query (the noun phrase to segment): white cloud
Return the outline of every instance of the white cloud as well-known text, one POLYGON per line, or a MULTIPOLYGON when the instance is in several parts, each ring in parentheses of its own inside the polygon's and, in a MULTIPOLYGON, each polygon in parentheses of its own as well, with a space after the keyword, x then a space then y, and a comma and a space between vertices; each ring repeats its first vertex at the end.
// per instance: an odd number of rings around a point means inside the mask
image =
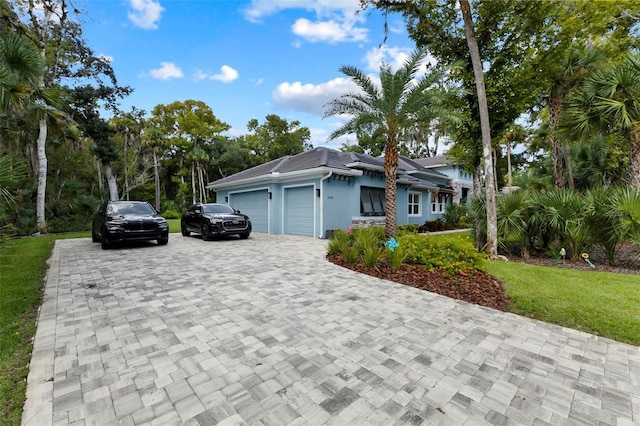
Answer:
POLYGON ((163 80, 167 80, 173 78, 182 78, 183 74, 181 70, 175 64, 171 62, 161 62, 161 67, 157 69, 150 70, 150 75, 154 78, 163 80))
MULTIPOLYGON (((383 46, 376 48, 374 48, 367 52, 365 59, 367 64, 366 69, 375 73, 379 72, 381 64, 384 62, 391 65, 392 70, 397 70, 402 67, 411 54, 413 50, 412 48, 391 47, 383 46)), ((427 64, 435 65, 436 61, 432 56, 427 55, 417 74, 418 76, 423 75, 426 71, 427 64)))
POLYGON ((259 78, 255 80, 253 78, 251 81, 254 85, 255 86, 261 86, 264 82, 264 78, 259 78))
POLYGON ((263 18, 277 13, 283 10, 292 9, 301 9, 309 11, 314 11, 319 17, 336 10, 347 11, 351 13, 359 10, 360 6, 359 0, 252 0, 250 6, 243 10, 245 18, 251 22, 260 22, 263 18))
POLYGON ((224 83, 228 83, 233 81, 237 79, 239 75, 237 71, 231 67, 227 65, 223 65, 221 68, 221 73, 212 76, 210 79, 220 81, 224 83))
POLYGON ((297 19, 291 28, 295 35, 311 42, 320 42, 324 41, 332 43, 343 42, 358 42, 367 40, 368 29, 357 25, 365 21, 364 17, 357 13, 360 9, 359 0, 253 0, 250 6, 244 10, 244 15, 247 20, 255 23, 260 22, 266 17, 288 9, 298 9, 315 13, 315 20, 304 18, 297 19))
POLYGON ((314 147, 322 146, 328 148, 339 149, 344 144, 350 143, 352 144, 356 142, 356 138, 355 135, 344 135, 332 140, 328 140, 330 133, 327 129, 319 128, 310 128, 311 137, 310 141, 314 147))
POLYGON ((128 18, 132 21, 135 26, 145 29, 154 29, 158 28, 158 22, 164 9, 160 4, 160 3, 154 0, 130 0, 130 5, 133 10, 128 13, 128 18))
POLYGON ((102 54, 98 54, 97 57, 103 60, 108 63, 112 63, 114 59, 113 56, 108 55, 104 54, 100 53, 102 54))
POLYGON ((347 78, 336 78, 325 83, 316 85, 312 84, 303 84, 300 82, 291 83, 287 82, 281 83, 272 94, 274 102, 279 108, 303 111, 316 115, 324 116, 324 106, 330 101, 343 95, 344 94, 358 90, 357 85, 347 78))
POLYGON ((342 42, 352 42, 365 41, 367 38, 368 30, 364 28, 359 28, 355 26, 355 21, 351 19, 343 19, 342 22, 335 20, 312 22, 304 18, 300 18, 293 24, 292 29, 294 34, 311 42, 319 42, 326 41, 331 43, 342 42))
POLYGON ((233 68, 227 65, 223 65, 220 69, 220 73, 216 74, 208 74, 201 70, 196 70, 194 77, 197 80, 204 80, 206 79, 219 81, 225 83, 229 83, 235 80, 239 77, 239 73, 233 68))

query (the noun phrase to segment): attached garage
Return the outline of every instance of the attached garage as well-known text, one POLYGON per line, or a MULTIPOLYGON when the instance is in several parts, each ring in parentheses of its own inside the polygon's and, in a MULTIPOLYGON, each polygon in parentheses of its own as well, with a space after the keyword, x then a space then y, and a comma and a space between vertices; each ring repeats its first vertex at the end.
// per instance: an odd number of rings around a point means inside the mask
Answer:
POLYGON ((252 231, 268 233, 269 231, 269 222, 268 189, 260 190, 232 193, 234 192, 229 192, 229 204, 234 208, 249 216, 252 224, 252 231))
POLYGON ((314 236, 315 224, 314 209, 315 211, 315 197, 313 184, 305 186, 293 187, 284 188, 284 207, 283 228, 285 234, 290 234, 310 236, 314 236))

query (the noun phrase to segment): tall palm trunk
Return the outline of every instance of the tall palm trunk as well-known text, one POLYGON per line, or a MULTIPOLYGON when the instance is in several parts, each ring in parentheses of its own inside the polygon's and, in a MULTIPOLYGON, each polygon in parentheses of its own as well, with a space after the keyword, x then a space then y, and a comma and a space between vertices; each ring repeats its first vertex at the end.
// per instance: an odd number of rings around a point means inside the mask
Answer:
POLYGON ((631 130, 629 138, 629 164, 630 186, 640 193, 640 132, 631 130))
POLYGON ((559 189, 564 188, 564 183, 562 165, 562 150, 555 134, 555 129, 556 129, 560 113, 562 101, 562 96, 557 94, 551 94, 549 102, 549 119, 548 134, 552 158, 553 170, 554 186, 559 189))
POLYGON ((567 182, 569 190, 575 190, 575 183, 573 175, 571 158, 570 155, 570 150, 568 142, 564 142, 562 146, 563 155, 567 177, 567 182))
POLYGON ((109 190, 110 196, 110 201, 119 201, 119 197, 116 180, 111 168, 110 163, 103 163, 105 171, 105 175, 107 182, 109 190))
POLYGON ((387 238, 395 236, 397 232, 397 210, 396 206, 397 192, 396 180, 397 176, 398 158, 398 147, 396 139, 389 137, 387 141, 385 148, 384 166, 385 176, 385 234, 387 238))
POLYGON ((39 133, 37 141, 38 174, 37 196, 36 207, 36 217, 38 230, 43 233, 47 233, 47 226, 45 213, 46 189, 48 164, 45 149, 48 130, 46 119, 43 118, 39 120, 39 133))
POLYGON ((160 211, 160 185, 159 170, 156 150, 154 147, 153 151, 154 169, 154 175, 155 197, 155 206, 156 210, 160 211))
POLYGON ((485 183, 487 218, 487 252, 492 256, 497 256, 497 219, 495 193, 495 180, 493 170, 492 149, 488 108, 481 59, 477 41, 474 34, 470 4, 468 0, 459 0, 460 6, 464 21, 465 33, 474 71, 480 116, 483 151, 483 156, 485 175, 485 183))

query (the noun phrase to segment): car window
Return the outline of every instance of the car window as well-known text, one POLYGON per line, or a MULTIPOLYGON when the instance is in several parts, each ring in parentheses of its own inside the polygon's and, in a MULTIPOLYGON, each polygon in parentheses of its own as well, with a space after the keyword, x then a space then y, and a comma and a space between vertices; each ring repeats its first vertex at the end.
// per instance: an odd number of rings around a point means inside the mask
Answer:
POLYGON ((153 209, 147 204, 143 203, 124 203, 120 204, 110 204, 108 214, 129 215, 153 215, 154 213, 153 209))
POLYGON ((204 205, 205 213, 234 213, 234 211, 230 206, 223 204, 214 204, 212 205, 204 205))

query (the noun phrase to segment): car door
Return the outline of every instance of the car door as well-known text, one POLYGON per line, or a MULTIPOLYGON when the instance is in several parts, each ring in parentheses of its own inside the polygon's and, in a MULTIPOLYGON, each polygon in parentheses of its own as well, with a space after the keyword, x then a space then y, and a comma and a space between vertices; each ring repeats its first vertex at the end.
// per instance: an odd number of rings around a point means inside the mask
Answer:
POLYGON ((202 220, 202 216, 201 211, 202 211, 202 207, 198 205, 193 205, 195 206, 190 207, 185 216, 185 222, 189 230, 195 232, 200 232, 200 229, 202 220))
POLYGON ((108 203, 106 202, 102 204, 101 205, 98 210, 93 219, 93 222, 92 227, 94 234, 99 235, 101 235, 101 229, 105 219, 105 214, 106 208, 108 203))

